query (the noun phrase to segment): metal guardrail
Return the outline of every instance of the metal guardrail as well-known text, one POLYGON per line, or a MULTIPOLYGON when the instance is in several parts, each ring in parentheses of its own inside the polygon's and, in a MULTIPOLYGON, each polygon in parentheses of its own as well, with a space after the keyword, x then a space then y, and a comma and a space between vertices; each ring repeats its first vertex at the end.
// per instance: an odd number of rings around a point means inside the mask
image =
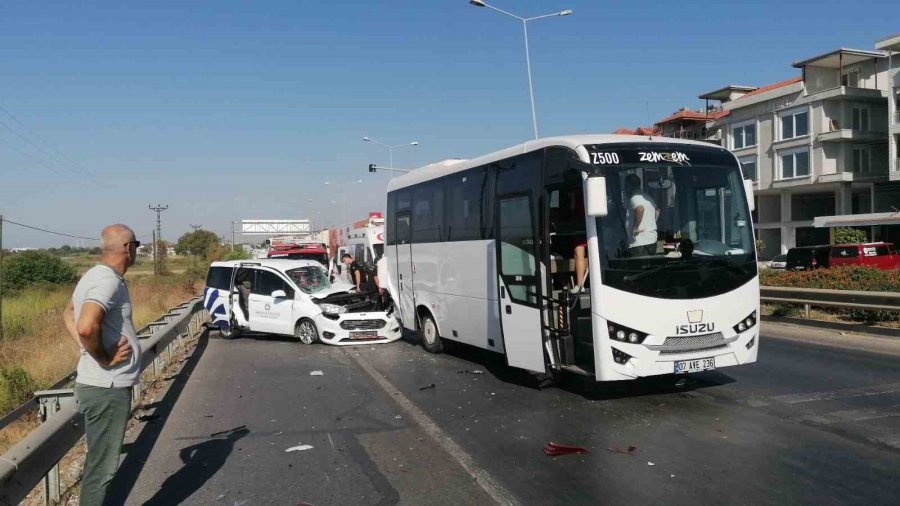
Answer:
MULTIPOLYGON (((36 393, 35 397, 0 420, 0 428, 20 418, 39 405, 42 423, 0 457, 0 505, 18 505, 43 479, 45 504, 58 502, 60 497, 58 462, 71 450, 84 434, 83 416, 77 411, 71 390, 59 390, 74 377, 74 372, 55 385, 51 390, 36 393)), ((143 329, 138 336, 141 340, 142 352, 141 379, 133 388, 133 405, 141 398, 147 384, 158 377, 173 356, 172 345, 183 348, 185 336, 193 336, 201 330, 209 318, 200 296, 177 306, 143 329)))
POLYGON ((810 319, 810 307, 827 307, 843 309, 881 311, 900 311, 900 293, 834 290, 784 287, 760 287, 761 303, 776 303, 800 305, 804 306, 806 319, 810 319))

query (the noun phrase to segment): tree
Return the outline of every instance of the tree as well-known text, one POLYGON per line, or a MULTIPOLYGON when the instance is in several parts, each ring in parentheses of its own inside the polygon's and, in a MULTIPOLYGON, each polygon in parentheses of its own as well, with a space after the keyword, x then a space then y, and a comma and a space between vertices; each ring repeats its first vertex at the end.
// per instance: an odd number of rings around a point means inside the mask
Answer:
POLYGON ((46 251, 35 250, 14 254, 4 261, 3 270, 3 277, 4 289, 13 291, 21 289, 34 284, 47 284, 58 285, 74 283, 77 279, 77 271, 73 266, 46 251))
POLYGON ((766 243, 761 239, 757 239, 755 243, 758 255, 766 249, 766 243))
POLYGON ((862 243, 868 241, 866 231, 864 230, 846 227, 842 227, 834 229, 834 244, 847 244, 862 243))
POLYGON ((206 258, 215 246, 219 244, 219 238, 215 233, 210 231, 200 229, 195 231, 184 234, 179 238, 174 250, 180 255, 194 255, 206 258))

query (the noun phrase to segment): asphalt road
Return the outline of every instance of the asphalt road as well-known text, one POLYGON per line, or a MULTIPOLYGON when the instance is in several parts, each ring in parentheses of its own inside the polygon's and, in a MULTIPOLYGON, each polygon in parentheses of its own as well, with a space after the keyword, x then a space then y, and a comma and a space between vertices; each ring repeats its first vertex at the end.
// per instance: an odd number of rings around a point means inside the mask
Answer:
POLYGON ((530 377, 505 367, 502 357, 461 346, 437 357, 408 342, 348 348, 301 344, 264 336, 228 341, 214 338, 202 341, 194 356, 172 380, 168 394, 144 414, 159 415, 133 434, 111 499, 129 504, 438 504, 486 504, 497 501, 524 504, 698 504, 889 504, 900 494, 900 366, 896 355, 863 352, 780 338, 764 326, 758 364, 694 375, 681 385, 672 378, 599 385, 573 378, 556 388, 535 390, 530 377), (589 454, 546 457, 541 448, 550 441, 584 447, 589 454), (242 426, 247 428, 214 437, 210 434, 242 426), (285 451, 301 445, 313 446, 306 450, 285 451))

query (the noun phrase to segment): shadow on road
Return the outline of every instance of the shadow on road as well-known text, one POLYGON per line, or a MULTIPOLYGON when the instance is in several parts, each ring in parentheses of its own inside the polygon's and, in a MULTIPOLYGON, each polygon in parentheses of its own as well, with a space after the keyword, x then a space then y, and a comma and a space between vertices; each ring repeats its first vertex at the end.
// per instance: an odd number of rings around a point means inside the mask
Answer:
MULTIPOLYGON (((555 386, 590 400, 606 400, 653 395, 678 394, 706 388, 729 384, 736 380, 718 370, 690 375, 666 375, 623 381, 599 383, 591 377, 581 376, 573 373, 559 372, 555 374, 555 386)), ((537 378, 526 371, 508 366, 504 355, 465 344, 444 340, 444 353, 457 358, 473 363, 473 367, 467 367, 459 372, 482 369, 504 382, 535 389, 539 388, 537 378)), ((405 331, 402 342, 410 346, 419 346, 418 335, 405 331)))
POLYGON ((222 467, 233 450, 235 443, 249 433, 248 429, 244 428, 230 433, 226 437, 211 439, 182 449, 178 454, 184 466, 166 479, 159 490, 143 505, 168 505, 179 504, 183 502, 204 485, 222 467))
POLYGON ((181 370, 175 377, 163 398, 144 408, 153 406, 154 410, 153 414, 155 418, 151 421, 145 424, 136 440, 127 446, 126 455, 111 485, 104 504, 124 504, 132 490, 158 438, 180 395, 208 345, 209 331, 207 330, 199 338, 195 349, 181 370))

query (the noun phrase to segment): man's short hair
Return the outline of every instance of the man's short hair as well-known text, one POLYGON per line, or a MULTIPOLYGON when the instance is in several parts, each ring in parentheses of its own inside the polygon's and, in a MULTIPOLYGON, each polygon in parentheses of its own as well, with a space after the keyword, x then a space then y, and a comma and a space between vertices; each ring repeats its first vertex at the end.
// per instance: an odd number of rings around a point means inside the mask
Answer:
POLYGON ((625 177, 625 181, 626 185, 629 185, 637 187, 641 187, 641 179, 637 174, 631 173, 625 177))
POLYGON ((347 258, 352 258, 352 256, 348 253, 346 253, 341 256, 341 260, 343 260, 347 258))

